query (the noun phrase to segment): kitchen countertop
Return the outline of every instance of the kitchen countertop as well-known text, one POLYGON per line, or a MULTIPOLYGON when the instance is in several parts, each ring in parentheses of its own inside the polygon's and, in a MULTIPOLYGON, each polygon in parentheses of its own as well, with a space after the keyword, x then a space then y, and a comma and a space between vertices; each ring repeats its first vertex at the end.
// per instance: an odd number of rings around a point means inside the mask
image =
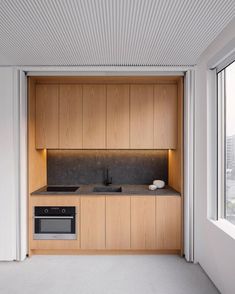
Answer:
POLYGON ((98 184, 91 184, 89 185, 76 185, 80 187, 80 188, 74 192, 50 192, 46 191, 46 186, 43 187, 31 193, 31 195, 72 195, 105 195, 111 195, 115 196, 124 195, 147 195, 166 196, 171 195, 176 196, 180 196, 180 193, 168 186, 162 189, 158 189, 154 191, 150 191, 148 188, 148 185, 111 185, 111 187, 122 187, 122 192, 93 192, 94 187, 104 187, 104 185, 98 184))

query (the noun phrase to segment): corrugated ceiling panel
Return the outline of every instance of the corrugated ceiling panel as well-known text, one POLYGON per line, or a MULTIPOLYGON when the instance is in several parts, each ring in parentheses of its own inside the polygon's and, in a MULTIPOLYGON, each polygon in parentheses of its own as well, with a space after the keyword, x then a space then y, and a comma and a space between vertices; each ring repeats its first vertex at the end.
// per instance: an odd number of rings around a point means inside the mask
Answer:
POLYGON ((218 1, 214 0, 85 0, 0 0, 0 64, 25 65, 101 65, 140 66, 193 65, 204 50, 222 30, 235 17, 235 0, 229 0, 218 1))

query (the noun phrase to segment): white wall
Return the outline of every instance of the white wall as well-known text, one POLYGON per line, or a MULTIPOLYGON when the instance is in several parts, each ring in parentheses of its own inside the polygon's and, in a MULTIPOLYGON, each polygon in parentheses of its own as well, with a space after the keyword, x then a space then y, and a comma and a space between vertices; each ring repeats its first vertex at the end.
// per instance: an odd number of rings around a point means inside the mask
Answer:
POLYGON ((18 188, 17 181, 18 170, 17 169, 17 126, 17 118, 15 98, 16 96, 14 92, 15 87, 15 73, 13 68, 0 68, 0 142, 0 201, 1 205, 0 208, 0 260, 12 260, 16 259, 17 253, 16 247, 17 237, 17 224, 16 226, 17 213, 16 209, 18 188))
POLYGON ((235 36, 235 20, 233 20, 207 49, 200 58, 197 64, 196 71, 196 85, 195 108, 195 258, 201 265, 220 291, 224 294, 235 294, 235 280, 234 276, 235 270, 235 240, 208 219, 208 197, 207 192, 208 186, 207 176, 210 171, 207 165, 207 151, 209 134, 208 131, 207 118, 208 104, 208 62, 224 48, 235 36))

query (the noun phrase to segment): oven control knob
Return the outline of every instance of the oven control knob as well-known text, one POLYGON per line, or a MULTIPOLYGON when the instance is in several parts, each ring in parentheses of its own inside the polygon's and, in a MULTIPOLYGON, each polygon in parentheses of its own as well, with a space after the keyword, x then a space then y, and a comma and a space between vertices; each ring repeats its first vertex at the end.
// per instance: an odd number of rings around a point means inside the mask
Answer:
POLYGON ((44 209, 44 213, 48 213, 48 209, 44 209))
POLYGON ((67 210, 63 208, 62 211, 62 213, 65 213, 66 211, 67 210))

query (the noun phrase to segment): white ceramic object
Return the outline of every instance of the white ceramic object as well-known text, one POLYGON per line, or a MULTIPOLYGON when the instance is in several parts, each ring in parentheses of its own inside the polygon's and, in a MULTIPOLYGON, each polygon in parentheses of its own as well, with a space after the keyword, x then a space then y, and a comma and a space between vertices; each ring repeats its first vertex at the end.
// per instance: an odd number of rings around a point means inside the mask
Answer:
POLYGON ((155 180, 153 181, 153 185, 154 185, 158 188, 160 189, 165 187, 165 182, 161 180, 155 180))
POLYGON ((158 188, 154 185, 149 185, 149 190, 153 191, 157 189, 158 188))

